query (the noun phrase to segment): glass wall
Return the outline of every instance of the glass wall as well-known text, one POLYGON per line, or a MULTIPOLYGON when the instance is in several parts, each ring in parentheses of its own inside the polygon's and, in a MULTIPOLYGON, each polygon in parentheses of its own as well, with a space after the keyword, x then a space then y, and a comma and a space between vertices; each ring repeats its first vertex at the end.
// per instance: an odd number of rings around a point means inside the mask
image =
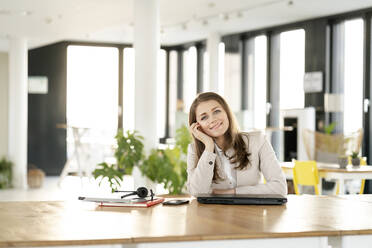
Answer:
POLYGON ((191 105, 196 96, 197 92, 197 52, 196 47, 192 46, 187 50, 183 52, 183 94, 184 108, 184 112, 188 113, 191 105))
MULTIPOLYGON (((68 158, 72 156, 73 150, 78 149, 82 150, 88 146, 90 150, 100 145, 112 144, 113 138, 117 131, 118 117, 118 48, 90 46, 82 46, 70 45, 67 49, 67 114, 67 144, 68 158), (79 148, 74 147, 79 145, 79 148)), ((96 153, 90 155, 98 155, 96 153)))
MULTIPOLYGON (((134 48, 124 48, 123 53, 123 110, 123 127, 124 131, 131 130, 135 129, 135 64, 135 59, 134 48)), ((159 51, 158 76, 157 93, 156 91, 157 99, 157 137, 161 138, 165 136, 166 105, 166 51, 162 49, 159 51)))
POLYGON ((345 41, 344 46, 344 133, 354 132, 363 127, 363 52, 364 24, 362 19, 355 19, 353 20, 345 21, 345 28, 344 37, 345 41))
POLYGON ((267 36, 263 35, 254 38, 254 93, 253 110, 253 114, 254 120, 253 127, 258 129, 262 129, 266 128, 266 118, 267 86, 266 88, 267 80, 267 36))
POLYGON ((165 136, 166 114, 166 51, 162 49, 159 51, 158 60, 158 72, 157 93, 157 137, 160 138, 164 138, 165 136))
POLYGON ((289 109, 304 108, 304 99, 303 80, 305 68, 305 32, 303 29, 291 30, 293 31, 282 32, 280 35, 280 109, 289 109))
POLYGON ((124 48, 123 53, 123 128, 125 132, 129 130, 133 131, 135 128, 135 98, 134 100, 135 92, 135 56, 133 48, 124 48))
POLYGON ((177 68, 178 70, 178 52, 176 51, 170 51, 169 58, 169 118, 169 135, 170 137, 174 137, 176 133, 176 122, 177 102, 177 87, 178 73, 177 68))

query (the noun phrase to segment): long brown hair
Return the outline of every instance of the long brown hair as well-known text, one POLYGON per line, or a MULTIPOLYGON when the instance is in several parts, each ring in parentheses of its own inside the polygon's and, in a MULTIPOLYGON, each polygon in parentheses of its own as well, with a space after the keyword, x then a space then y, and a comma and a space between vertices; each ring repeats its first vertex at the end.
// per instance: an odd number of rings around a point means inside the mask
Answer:
MULTIPOLYGON (((234 115, 233 114, 225 100, 219 95, 213 92, 206 92, 198 95, 193 102, 190 108, 189 115, 189 125, 195 122, 197 122, 196 117, 196 109, 200 103, 208 101, 213 100, 219 103, 225 111, 227 115, 229 122, 229 126, 227 130, 224 135, 224 139, 226 145, 222 148, 225 154, 226 150, 232 147, 235 152, 231 157, 228 157, 231 163, 236 163, 240 164, 234 168, 241 170, 245 168, 249 165, 249 161, 248 157, 251 155, 247 152, 248 148, 248 144, 246 145, 244 141, 242 136, 243 134, 239 132, 234 115)), ((205 145, 201 141, 197 139, 193 136, 196 152, 198 160, 199 160, 202 154, 205 149, 205 145)), ((221 179, 220 175, 216 168, 216 163, 214 166, 214 173, 213 180, 216 181, 221 179)))

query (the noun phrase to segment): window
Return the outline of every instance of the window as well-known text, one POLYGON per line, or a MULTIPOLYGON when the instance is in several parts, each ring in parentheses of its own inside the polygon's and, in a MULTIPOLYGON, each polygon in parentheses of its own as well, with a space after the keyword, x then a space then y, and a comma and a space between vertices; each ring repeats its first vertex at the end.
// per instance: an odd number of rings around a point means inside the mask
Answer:
POLYGON ((157 93, 157 138, 161 138, 165 137, 166 113, 166 51, 162 49, 159 51, 158 58, 158 72, 157 93))
POLYGON ((289 31, 280 33, 280 109, 289 109, 304 108, 304 98, 303 81, 305 66, 305 32, 302 28, 301 29, 289 31))
POLYGON ((177 101, 177 80, 178 76, 177 72, 178 64, 178 53, 175 51, 171 51, 169 57, 169 110, 169 133, 170 137, 174 137, 176 133, 176 121, 177 101))
POLYGON ((135 92, 135 56, 133 48, 124 48, 123 55, 123 94, 123 128, 125 132, 129 130, 133 131, 135 128, 135 98, 134 100, 135 92))
MULTIPOLYGON (((67 47, 67 107, 66 105, 67 126, 79 128, 88 128, 89 132, 85 132, 84 140, 80 140, 82 143, 89 140, 89 144, 96 143, 94 144, 110 143, 117 132, 118 118, 118 48, 82 46, 72 45, 67 47)), ((70 156, 74 146, 74 138, 70 128, 68 129, 67 136, 67 144, 68 158, 70 156)))
POLYGON ((354 132, 363 127, 363 61, 363 53, 364 25, 362 19, 356 19, 354 20, 345 21, 345 30, 344 65, 344 133, 354 132))
POLYGON ((266 80, 267 74, 267 37, 263 35, 254 38, 254 96, 253 94, 254 99, 253 104, 254 128, 263 129, 266 127, 266 98, 267 94, 266 93, 267 89, 266 85, 267 79, 266 80))
POLYGON ((219 45, 219 52, 218 59, 219 57, 218 63, 219 61, 218 70, 219 76, 218 89, 218 93, 222 96, 224 96, 224 83, 225 67, 225 44, 222 42, 220 42, 219 45))
POLYGON ((184 51, 183 58, 183 66, 184 70, 183 74, 184 78, 183 90, 184 112, 188 113, 191 105, 196 96, 197 92, 197 54, 196 47, 192 46, 188 50, 184 51))

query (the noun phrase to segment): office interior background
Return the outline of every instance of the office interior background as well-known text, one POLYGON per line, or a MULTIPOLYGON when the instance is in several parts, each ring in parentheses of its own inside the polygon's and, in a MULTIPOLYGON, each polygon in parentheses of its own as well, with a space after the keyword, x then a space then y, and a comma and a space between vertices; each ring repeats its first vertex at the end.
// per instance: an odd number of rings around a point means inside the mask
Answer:
MULTIPOLYGON (((289 156, 285 142, 286 126, 295 126, 300 131, 299 123, 290 118, 285 124, 286 116, 300 116, 310 109, 310 114, 301 125, 323 133, 325 126, 335 123, 334 133, 347 134, 363 129, 363 141, 360 153, 370 162, 372 153, 370 124, 371 70, 371 34, 372 0, 314 0, 258 0, 242 1, 202 0, 182 1, 158 0, 159 23, 152 23, 148 29, 158 42, 156 71, 146 94, 136 91, 138 67, 135 59, 144 59, 147 54, 135 54, 136 37, 147 37, 146 29, 137 26, 134 1, 111 0, 107 1, 46 1, 5 0, 0 3, 0 156, 5 156, 16 163, 15 175, 24 173, 31 164, 43 170, 47 176, 59 176, 69 157, 73 156, 76 142, 71 126, 88 130, 80 140, 88 145, 86 164, 91 167, 110 156, 110 148, 118 129, 131 130, 142 129, 149 125, 151 138, 145 132, 145 137, 153 140, 157 147, 172 142, 177 128, 187 123, 188 110, 197 93, 214 90, 224 96, 235 114, 242 131, 259 130, 266 132, 280 161, 288 161, 299 154, 303 141, 295 135, 291 141, 298 145, 289 156), (316 75, 321 83, 314 87, 304 87, 304 77, 316 75), (145 111, 138 113, 137 105, 141 102, 145 111), (25 96, 21 91, 25 84, 29 92, 25 96), (27 57, 18 54, 27 50, 27 57), (27 144, 26 150, 21 149, 22 144, 27 144), (22 79, 22 72, 27 76, 27 80, 22 79)), ((372 185, 367 182, 365 192, 371 193, 372 185)), ((25 187, 25 183, 19 182, 17 187, 25 187)))

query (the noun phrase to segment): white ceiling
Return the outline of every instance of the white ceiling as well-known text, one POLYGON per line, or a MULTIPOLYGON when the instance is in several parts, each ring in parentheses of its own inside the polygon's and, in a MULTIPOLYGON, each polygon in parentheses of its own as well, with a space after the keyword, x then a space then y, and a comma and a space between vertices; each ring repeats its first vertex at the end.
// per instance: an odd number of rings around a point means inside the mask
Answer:
MULTIPOLYGON (((160 5, 161 44, 166 45, 172 45, 192 41, 204 39, 212 32, 224 34, 246 31, 329 15, 365 8, 372 7, 372 0, 225 0, 158 0, 160 5)), ((0 0, 0 50, 4 51, 8 50, 8 38, 14 36, 27 37, 30 49, 36 47, 64 40, 95 41, 102 42, 131 43, 133 39, 133 12, 134 0, 0 0)))

